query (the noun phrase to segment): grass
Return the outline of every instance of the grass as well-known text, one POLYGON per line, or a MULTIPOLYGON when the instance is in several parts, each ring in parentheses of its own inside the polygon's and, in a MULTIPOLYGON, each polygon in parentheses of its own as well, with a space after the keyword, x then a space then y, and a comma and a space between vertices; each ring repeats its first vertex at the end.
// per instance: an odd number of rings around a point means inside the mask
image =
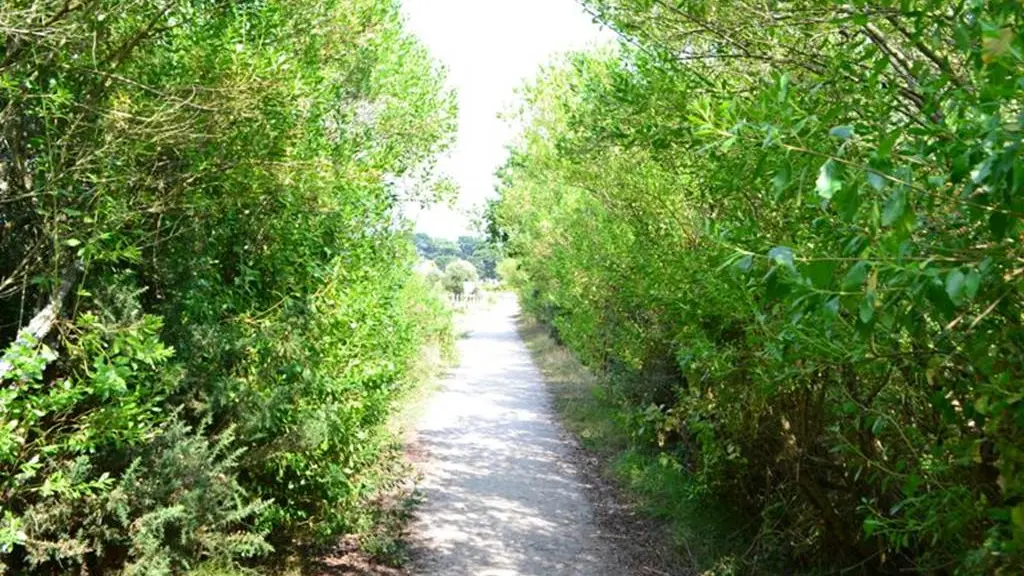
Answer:
POLYGON ((407 526, 415 509, 421 501, 413 486, 417 479, 411 463, 406 460, 404 449, 412 440, 416 423, 422 416, 430 396, 440 388, 442 378, 458 361, 455 350, 445 350, 439 345, 429 345, 424 348, 410 378, 411 383, 395 401, 394 410, 386 425, 387 432, 394 440, 394 453, 384 461, 387 476, 393 479, 393 484, 371 503, 375 518, 372 526, 358 535, 359 549, 375 561, 394 567, 403 566, 408 560, 408 552, 405 540, 407 526))
POLYGON ((404 439, 407 430, 411 430, 422 414, 427 400, 431 394, 439 389, 442 377, 457 361, 454 350, 447 351, 437 344, 432 344, 424 347, 409 378, 410 384, 403 389, 395 401, 394 409, 387 423, 387 430, 397 438, 404 439))
POLYGON ((523 314, 518 325, 521 336, 543 374, 564 427, 577 438, 582 446, 601 460, 607 474, 625 493, 636 510, 666 526, 676 552, 686 558, 696 571, 706 576, 756 572, 740 561, 752 543, 751 524, 722 504, 695 495, 691 478, 685 472, 666 464, 656 452, 634 445, 624 420, 622 408, 610 395, 601 376, 595 374, 579 362, 571 351, 555 342, 550 336, 547 327, 523 314))

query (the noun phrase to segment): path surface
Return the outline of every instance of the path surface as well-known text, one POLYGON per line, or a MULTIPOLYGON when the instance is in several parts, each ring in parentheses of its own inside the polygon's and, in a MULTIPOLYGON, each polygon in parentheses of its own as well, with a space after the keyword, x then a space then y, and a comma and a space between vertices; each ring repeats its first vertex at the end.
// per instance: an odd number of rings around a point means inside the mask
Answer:
POLYGON ((412 526, 413 574, 425 576, 501 576, 524 575, 553 576, 571 575, 604 576, 624 574, 604 560, 590 504, 570 462, 571 444, 554 419, 540 375, 516 331, 514 321, 518 308, 514 298, 505 296, 493 307, 475 313, 468 319, 469 337, 459 341, 461 365, 446 379, 441 390, 430 399, 418 427, 416 446, 424 479, 420 487, 426 498, 412 526))

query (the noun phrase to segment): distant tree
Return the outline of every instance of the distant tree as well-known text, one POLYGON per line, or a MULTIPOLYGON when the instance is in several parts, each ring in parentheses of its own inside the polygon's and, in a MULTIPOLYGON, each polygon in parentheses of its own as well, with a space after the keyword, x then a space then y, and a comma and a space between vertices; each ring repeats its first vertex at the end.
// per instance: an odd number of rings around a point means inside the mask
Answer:
POLYGON ((457 241, 461 256, 464 260, 472 260, 473 256, 483 242, 480 238, 469 236, 460 236, 457 241))
POLYGON ((436 238, 424 233, 416 233, 413 239, 415 245, 422 258, 434 261, 441 270, 446 269, 449 264, 460 259, 472 263, 477 270, 481 278, 490 279, 496 279, 496 265, 502 253, 495 245, 483 238, 475 236, 460 236, 455 242, 442 238, 436 238))
POLYGON ((460 251, 458 245, 454 242, 450 240, 441 238, 434 238, 435 254, 433 258, 440 268, 445 269, 449 263, 460 258, 460 251))
POLYGON ((413 238, 414 244, 419 254, 424 258, 430 260, 434 259, 436 255, 436 248, 434 239, 426 233, 416 233, 413 238))
POLYGON ((440 269, 446 269, 448 265, 458 259, 457 256, 449 254, 444 254, 436 257, 435 261, 437 265, 440 269))
POLYGON ((465 260, 458 259, 453 261, 446 267, 442 279, 442 283, 445 289, 453 294, 460 295, 463 293, 464 283, 476 281, 479 276, 476 268, 472 263, 465 260))
POLYGON ((496 267, 501 256, 499 251, 491 244, 481 242, 469 260, 478 268, 481 278, 488 279, 497 279, 496 267))

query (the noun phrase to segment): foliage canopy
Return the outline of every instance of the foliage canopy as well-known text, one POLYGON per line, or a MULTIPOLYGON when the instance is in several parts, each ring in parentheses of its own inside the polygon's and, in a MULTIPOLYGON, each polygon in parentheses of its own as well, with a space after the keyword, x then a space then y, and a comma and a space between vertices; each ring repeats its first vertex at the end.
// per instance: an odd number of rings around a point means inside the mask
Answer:
POLYGON ((9 0, 0 9, 0 439, 0 571, 49 573, 80 568, 90 573, 178 574, 204 563, 225 566, 293 536, 303 540, 366 527, 365 500, 380 487, 382 455, 390 448, 381 426, 425 340, 450 336, 444 310, 409 273, 415 255, 397 217, 398 179, 412 179, 425 202, 432 194, 434 158, 451 140, 455 102, 426 51, 404 31, 396 2, 364 0, 214 2, 202 0, 132 1, 9 0))
POLYGON ((996 0, 958 3, 936 0, 870 3, 623 0, 586 0, 589 11, 623 36, 621 49, 575 55, 545 70, 524 92, 522 137, 502 173, 501 201, 489 210, 492 233, 520 263, 522 297, 583 360, 607 373, 638 444, 663 453, 666 463, 696 477, 696 492, 718 495, 760 518, 761 533, 742 564, 780 557, 808 569, 1016 574, 1024 565, 1024 422, 1021 237, 1024 208, 1024 162, 1020 160, 1024 65, 1020 2, 996 0))

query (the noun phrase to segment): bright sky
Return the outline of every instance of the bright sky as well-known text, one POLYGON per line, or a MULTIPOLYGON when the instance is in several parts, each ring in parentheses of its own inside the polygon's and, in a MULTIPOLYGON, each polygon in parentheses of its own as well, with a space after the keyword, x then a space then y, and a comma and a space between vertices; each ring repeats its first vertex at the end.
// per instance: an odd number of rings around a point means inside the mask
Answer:
POLYGON ((600 43, 611 37, 611 33, 595 25, 574 0, 403 0, 410 30, 425 42, 435 58, 447 66, 449 83, 458 93, 460 119, 456 143, 449 157, 442 162, 442 169, 456 181, 460 189, 460 196, 454 208, 437 206, 425 211, 411 209, 409 216, 415 220, 417 231, 452 239, 470 232, 467 214, 494 194, 494 174, 508 156, 505 147, 515 132, 496 116, 515 101, 514 90, 557 54, 600 43))

